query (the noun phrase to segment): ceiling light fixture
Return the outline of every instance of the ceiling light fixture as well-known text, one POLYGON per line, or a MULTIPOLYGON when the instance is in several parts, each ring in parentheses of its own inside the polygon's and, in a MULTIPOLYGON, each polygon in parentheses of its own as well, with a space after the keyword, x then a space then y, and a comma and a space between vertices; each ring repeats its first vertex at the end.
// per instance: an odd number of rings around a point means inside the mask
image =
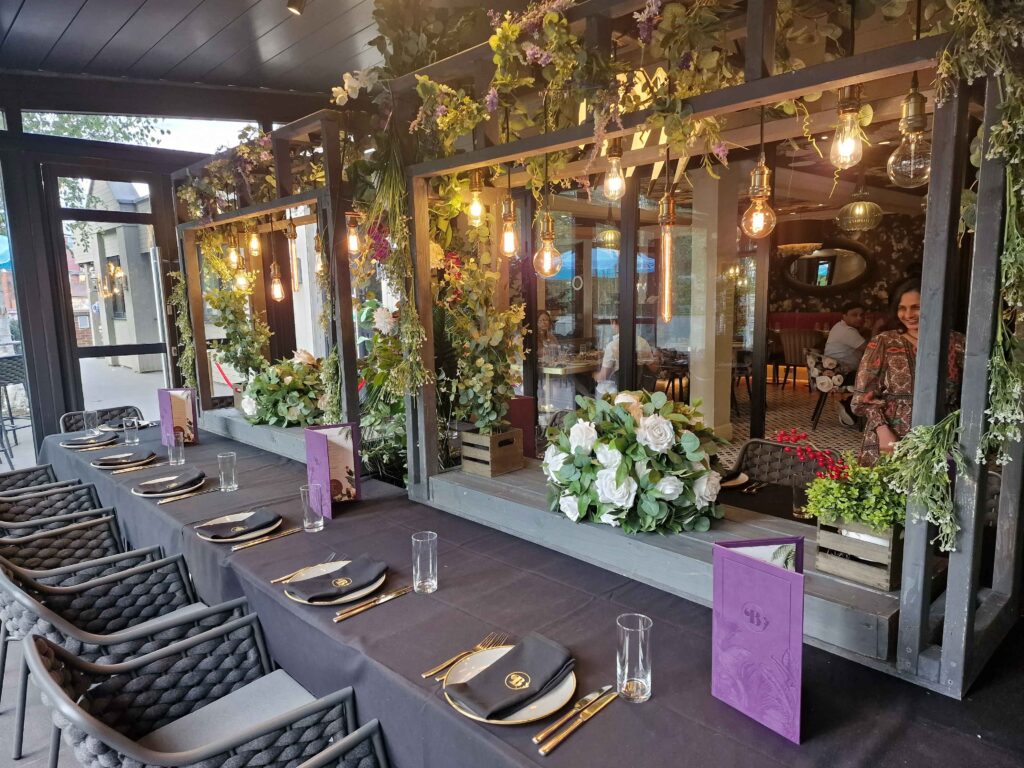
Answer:
POLYGON ((271 221, 271 236, 270 240, 272 265, 271 263, 271 278, 270 289, 271 297, 274 301, 279 302, 283 301, 285 295, 279 267, 276 258, 275 245, 275 241, 273 229, 273 221, 271 221))
POLYGON ((760 239, 771 234, 775 227, 777 221, 777 217, 769 202, 771 194, 771 187, 770 180, 771 170, 767 167, 764 146, 764 109, 762 106, 760 118, 760 155, 757 163, 751 174, 751 180, 749 191, 751 202, 741 219, 741 227, 744 233, 752 239, 760 239))
POLYGON ((307 0, 288 0, 287 6, 288 11, 297 16, 302 14, 306 6, 307 0))
POLYGON ((670 160, 670 149, 666 144, 665 157, 665 190, 659 202, 658 221, 661 231, 661 237, 659 285, 659 313, 663 322, 667 323, 672 320, 673 291, 672 280, 672 260, 674 248, 673 237, 673 231, 676 221, 676 203, 672 194, 671 183, 669 176, 670 160))
MULTIPOLYGON (((899 124, 901 140, 899 145, 890 156, 887 162, 887 175, 894 184, 903 188, 914 188, 927 184, 930 178, 931 146, 925 134, 927 128, 926 105, 926 97, 918 90, 918 73, 914 72, 910 90, 901 103, 901 117, 899 124)), ((917 22, 915 39, 920 39, 921 27, 921 2, 917 3, 917 22)))
MULTIPOLYGON (((502 231, 500 247, 500 253, 510 260, 518 254, 518 239, 516 231, 516 214, 514 201, 512 195, 512 185, 511 178, 512 164, 510 160, 506 170, 507 180, 507 193, 502 202, 502 231)), ((505 143, 508 144, 510 139, 510 121, 509 110, 505 107, 505 143)))
POLYGON ((876 203, 869 200, 862 175, 857 189, 852 196, 852 200, 841 208, 837 218, 838 224, 841 229, 848 232, 859 232, 872 230, 881 223, 884 213, 881 207, 876 203))
POLYGON ((469 191, 470 189, 470 201, 466 210, 468 222, 471 227, 478 227, 483 224, 485 212, 485 207, 481 197, 483 186, 483 173, 481 169, 473 169, 470 174, 469 191))
POLYGON ((609 141, 606 155, 609 162, 609 166, 604 178, 603 187, 604 196, 611 201, 619 201, 625 194, 625 180, 621 162, 623 151, 621 139, 615 138, 609 141))
POLYGON ((297 230, 291 218, 290 214, 287 214, 287 225, 285 229, 285 235, 287 240, 291 273, 291 281, 293 294, 300 291, 299 277, 299 265, 297 247, 297 230))

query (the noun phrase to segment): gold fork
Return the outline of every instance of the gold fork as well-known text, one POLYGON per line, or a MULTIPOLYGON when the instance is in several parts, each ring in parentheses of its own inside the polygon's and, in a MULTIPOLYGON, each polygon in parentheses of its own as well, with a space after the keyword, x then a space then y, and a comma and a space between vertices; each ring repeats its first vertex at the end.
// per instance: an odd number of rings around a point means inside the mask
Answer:
POLYGON ((492 632, 470 649, 461 652, 444 662, 421 674, 424 679, 437 674, 446 668, 451 666, 469 654, 497 646, 503 644, 507 638, 507 634, 492 632))

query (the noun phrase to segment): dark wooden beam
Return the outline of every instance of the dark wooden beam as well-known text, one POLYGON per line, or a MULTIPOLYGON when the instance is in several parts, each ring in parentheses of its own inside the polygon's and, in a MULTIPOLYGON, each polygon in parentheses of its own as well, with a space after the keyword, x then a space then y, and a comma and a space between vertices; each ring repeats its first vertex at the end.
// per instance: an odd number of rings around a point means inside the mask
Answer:
POLYGON ((155 216, 150 213, 141 213, 128 211, 70 208, 58 208, 58 217, 62 220, 122 224, 134 224, 143 225, 152 224, 155 220, 155 216))
POLYGON ((325 107, 331 101, 328 93, 307 93, 269 89, 139 80, 120 78, 6 70, 0 72, 0 103, 17 103, 22 110, 111 114, 142 115, 158 117, 245 120, 257 122, 288 122, 325 107))
MULTIPOLYGON (((703 117, 745 110, 814 92, 912 72, 932 66, 948 38, 943 34, 813 66, 699 95, 687 101, 694 117, 703 117)), ((592 120, 581 125, 542 134, 452 157, 433 160, 410 166, 407 172, 414 177, 428 177, 466 171, 499 163, 511 162, 542 153, 572 148, 592 141, 594 133, 592 120)), ((623 137, 645 128, 653 112, 648 109, 623 116, 621 129, 610 125, 606 133, 607 138, 623 137)))
POLYGON ((38 161, 51 163, 62 175, 80 178, 84 172, 81 166, 87 166, 91 169, 103 169, 103 179, 119 180, 141 172, 170 173, 205 156, 197 153, 53 136, 0 131, 0 151, 7 150, 30 154, 38 161))
POLYGON ((179 230, 195 230, 221 226, 228 223, 259 217, 263 217, 302 205, 322 205, 327 191, 323 188, 316 188, 283 198, 279 198, 265 203, 260 203, 233 211, 215 215, 210 221, 196 220, 178 224, 179 230))
POLYGON ((626 179, 625 192, 620 202, 619 292, 620 299, 618 315, 619 335, 617 386, 622 390, 635 390, 638 386, 636 364, 636 295, 639 218, 639 173, 635 173, 626 179))
POLYGON ((777 0, 747 0, 747 34, 744 65, 745 78, 748 82, 773 75, 775 60, 775 45, 777 0))

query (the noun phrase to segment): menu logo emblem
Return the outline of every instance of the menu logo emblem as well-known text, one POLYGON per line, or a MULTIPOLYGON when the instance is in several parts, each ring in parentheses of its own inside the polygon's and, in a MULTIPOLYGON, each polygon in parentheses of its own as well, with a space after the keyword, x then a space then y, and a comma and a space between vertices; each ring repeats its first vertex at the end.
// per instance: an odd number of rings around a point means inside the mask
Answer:
POLYGON ((506 687, 512 690, 524 690, 530 686, 531 680, 528 674, 524 672, 512 672, 506 676, 505 681, 506 687))
POLYGON ((342 577, 337 578, 332 581, 332 586, 339 588, 349 586, 352 582, 350 578, 342 577))
POLYGON ((770 623, 769 618, 760 606, 752 602, 747 602, 742 609, 742 613, 746 621, 748 631, 761 632, 766 630, 770 623))
POLYGON ((231 530, 232 533, 237 533, 245 531, 246 529, 244 525, 240 525, 238 526, 234 526, 231 530))

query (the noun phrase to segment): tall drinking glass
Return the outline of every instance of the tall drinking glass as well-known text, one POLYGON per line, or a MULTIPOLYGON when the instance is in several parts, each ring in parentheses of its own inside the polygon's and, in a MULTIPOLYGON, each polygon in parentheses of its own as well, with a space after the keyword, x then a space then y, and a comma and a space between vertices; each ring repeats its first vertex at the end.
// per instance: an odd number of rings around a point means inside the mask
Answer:
POLYGON ((236 475, 236 453, 231 452, 217 454, 220 485, 220 491, 225 492, 230 492, 238 489, 238 485, 236 475))
POLYGON ((184 433, 180 431, 175 431, 173 435, 173 444, 168 447, 168 464, 174 466, 184 465, 185 461, 184 450, 184 433))
POLYGON ((92 435, 99 433, 99 421, 97 411, 93 410, 86 410, 82 412, 83 428, 86 433, 92 435))
POLYGON ((303 527, 305 532, 310 533, 321 532, 324 528, 324 519, 321 513, 322 494, 323 490, 321 485, 317 484, 300 485, 300 494, 303 510, 303 527))
POLYGON ((617 689, 621 698, 633 703, 643 703, 651 697, 651 668, 650 643, 652 620, 646 615, 631 613, 620 615, 617 620, 618 636, 617 667, 617 689))
POLYGON ((125 445, 133 446, 140 444, 139 433, 139 420, 135 417, 126 417, 123 419, 124 441, 125 445))
POLYGON ((438 586, 437 563, 437 533, 429 531, 412 534, 413 572, 413 582, 414 592, 425 594, 436 592, 438 586))

